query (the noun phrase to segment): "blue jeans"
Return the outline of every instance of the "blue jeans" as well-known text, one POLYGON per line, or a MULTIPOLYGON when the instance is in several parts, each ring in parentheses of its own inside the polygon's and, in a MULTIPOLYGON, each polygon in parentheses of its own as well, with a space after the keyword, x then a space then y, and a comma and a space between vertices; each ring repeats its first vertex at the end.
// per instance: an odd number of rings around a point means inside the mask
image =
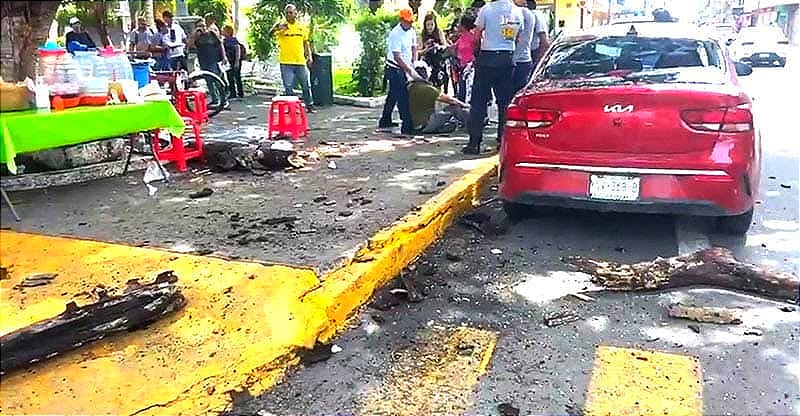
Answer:
POLYGON ((519 62, 515 64, 512 77, 513 81, 513 90, 515 94, 527 85, 534 67, 533 62, 519 62))
MULTIPOLYGON (((217 88, 217 84, 209 79, 207 80, 207 84, 209 92, 209 103, 219 103, 222 101, 223 95, 226 91, 221 91, 217 88)), ((200 65, 201 70, 207 71, 212 73, 222 78, 221 71, 217 62, 210 63, 208 62, 201 62, 200 65)))
POLYGON ((467 124, 467 129, 470 137, 469 146, 475 147, 480 146, 483 138, 484 123, 487 116, 487 105, 493 91, 496 100, 499 114, 497 136, 498 140, 502 139, 503 129, 506 119, 506 109, 514 95, 512 77, 514 68, 511 51, 481 51, 476 61, 474 78, 472 87, 471 108, 467 124))
POLYGON ((385 75, 389 85, 389 89, 381 118, 379 121, 379 127, 391 127, 392 115, 395 105, 396 105, 400 114, 401 122, 401 133, 406 134, 413 134, 406 74, 400 69, 386 66, 385 75))
POLYGON ((284 89, 284 94, 287 96, 295 96, 294 87, 298 81, 301 85, 303 101, 307 106, 311 106, 313 102, 310 85, 309 74, 305 65, 284 64, 280 64, 281 73, 284 89))

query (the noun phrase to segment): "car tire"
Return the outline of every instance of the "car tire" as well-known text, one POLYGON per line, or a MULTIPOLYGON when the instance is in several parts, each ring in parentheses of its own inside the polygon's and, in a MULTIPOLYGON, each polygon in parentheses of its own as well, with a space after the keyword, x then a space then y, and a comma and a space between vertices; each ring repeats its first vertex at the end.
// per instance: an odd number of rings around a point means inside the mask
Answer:
POLYGON ((778 62, 779 67, 785 67, 786 65, 786 59, 779 59, 778 62))
POLYGON ((754 212, 752 208, 750 210, 742 214, 733 216, 726 216, 718 217, 717 227, 719 231, 727 234, 736 235, 743 235, 747 233, 752 223, 754 212))
POLYGON ((508 201, 503 201, 503 209, 508 219, 514 222, 525 219, 531 215, 531 207, 527 205, 508 201))

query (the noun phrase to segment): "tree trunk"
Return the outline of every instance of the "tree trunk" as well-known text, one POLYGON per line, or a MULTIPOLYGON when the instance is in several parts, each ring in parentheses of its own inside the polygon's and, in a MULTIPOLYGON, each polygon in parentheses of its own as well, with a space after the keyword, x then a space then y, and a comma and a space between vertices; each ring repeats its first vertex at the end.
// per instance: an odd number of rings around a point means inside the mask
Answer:
POLYGON ((107 296, 104 291, 98 293, 100 299, 95 303, 79 307, 73 302, 67 303, 65 312, 57 316, 20 329, 0 337, 0 374, 28 366, 75 349, 81 346, 119 332, 136 330, 185 307, 186 301, 176 284, 177 278, 171 271, 163 273, 152 283, 141 285, 135 280, 130 281, 123 294, 118 296, 107 296))
POLYGON ((47 40, 49 30, 61 1, 5 1, 1 3, 0 24, 0 75, 6 81, 20 81, 27 77, 34 78, 34 67, 37 48, 47 40))
POLYGON ((562 259, 567 263, 592 276, 593 282, 611 291, 630 291, 657 290, 691 286, 713 286, 747 292, 761 296, 778 300, 790 300, 797 302, 800 289, 800 281, 797 277, 752 264, 743 263, 735 259, 730 250, 722 248, 710 248, 686 255, 668 258, 660 258, 650 261, 632 264, 600 261, 577 256, 562 259))
POLYGON ((144 0, 144 16, 147 22, 148 26, 154 27, 154 0, 144 0))
POLYGON ((93 13, 98 23, 98 31, 100 39, 100 43, 104 46, 109 46, 110 42, 108 31, 108 22, 107 5, 105 1, 92 2, 93 13))

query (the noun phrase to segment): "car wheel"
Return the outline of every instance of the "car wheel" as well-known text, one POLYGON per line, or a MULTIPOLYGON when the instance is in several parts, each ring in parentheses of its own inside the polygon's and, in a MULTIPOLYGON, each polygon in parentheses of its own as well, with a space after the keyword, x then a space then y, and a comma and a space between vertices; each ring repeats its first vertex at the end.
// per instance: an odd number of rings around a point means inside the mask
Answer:
POLYGON ((786 63, 786 59, 781 59, 779 60, 778 61, 778 65, 781 67, 785 67, 786 63))
POLYGON ((512 221, 518 221, 530 216, 531 212, 531 207, 527 205, 508 201, 503 201, 503 209, 507 217, 512 221))
POLYGON ((723 233, 735 235, 743 235, 747 233, 752 223, 753 215, 754 211, 752 209, 740 215, 718 217, 718 221, 717 228, 723 233))

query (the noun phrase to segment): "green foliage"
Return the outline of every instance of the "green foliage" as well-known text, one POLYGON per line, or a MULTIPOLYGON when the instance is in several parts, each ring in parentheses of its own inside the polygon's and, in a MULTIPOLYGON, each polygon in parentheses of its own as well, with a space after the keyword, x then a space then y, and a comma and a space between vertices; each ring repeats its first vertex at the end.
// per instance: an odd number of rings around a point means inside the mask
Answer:
POLYGON ((346 21, 353 4, 352 0, 260 0, 247 14, 250 24, 250 30, 248 34, 249 49, 260 59, 267 59, 276 48, 274 35, 270 33, 271 29, 283 16, 283 11, 286 5, 291 3, 297 6, 301 16, 306 15, 311 17, 312 41, 312 47, 316 50, 326 50, 323 46, 327 45, 328 49, 334 42, 338 25, 346 21), (316 45, 316 41, 322 42, 322 45, 316 45), (318 34, 317 31, 323 32, 318 34))
POLYGON ((362 52, 355 64, 352 73, 353 81, 357 86, 358 94, 365 97, 373 97, 382 91, 384 69, 387 50, 387 37, 389 32, 397 22, 396 15, 379 11, 374 14, 368 12, 361 15, 355 22, 355 29, 359 33, 362 45, 362 52))
MULTIPOLYGON (((100 26, 102 16, 96 12, 101 9, 96 8, 98 1, 85 0, 80 1, 63 1, 56 14, 55 20, 57 21, 60 29, 67 27, 70 18, 76 16, 79 18, 84 27, 96 27, 100 26)), ((119 23, 119 18, 113 15, 110 11, 116 9, 120 6, 117 1, 105 2, 105 17, 107 24, 119 23)))
POLYGON ((231 9, 231 0, 187 0, 186 2, 189 13, 192 15, 203 17, 210 13, 216 18, 217 26, 221 27, 227 23, 229 17, 229 13, 231 9))
POLYGON ((352 77, 352 68, 337 68, 333 74, 334 88, 334 93, 339 95, 354 96, 358 96, 357 86, 352 77))

